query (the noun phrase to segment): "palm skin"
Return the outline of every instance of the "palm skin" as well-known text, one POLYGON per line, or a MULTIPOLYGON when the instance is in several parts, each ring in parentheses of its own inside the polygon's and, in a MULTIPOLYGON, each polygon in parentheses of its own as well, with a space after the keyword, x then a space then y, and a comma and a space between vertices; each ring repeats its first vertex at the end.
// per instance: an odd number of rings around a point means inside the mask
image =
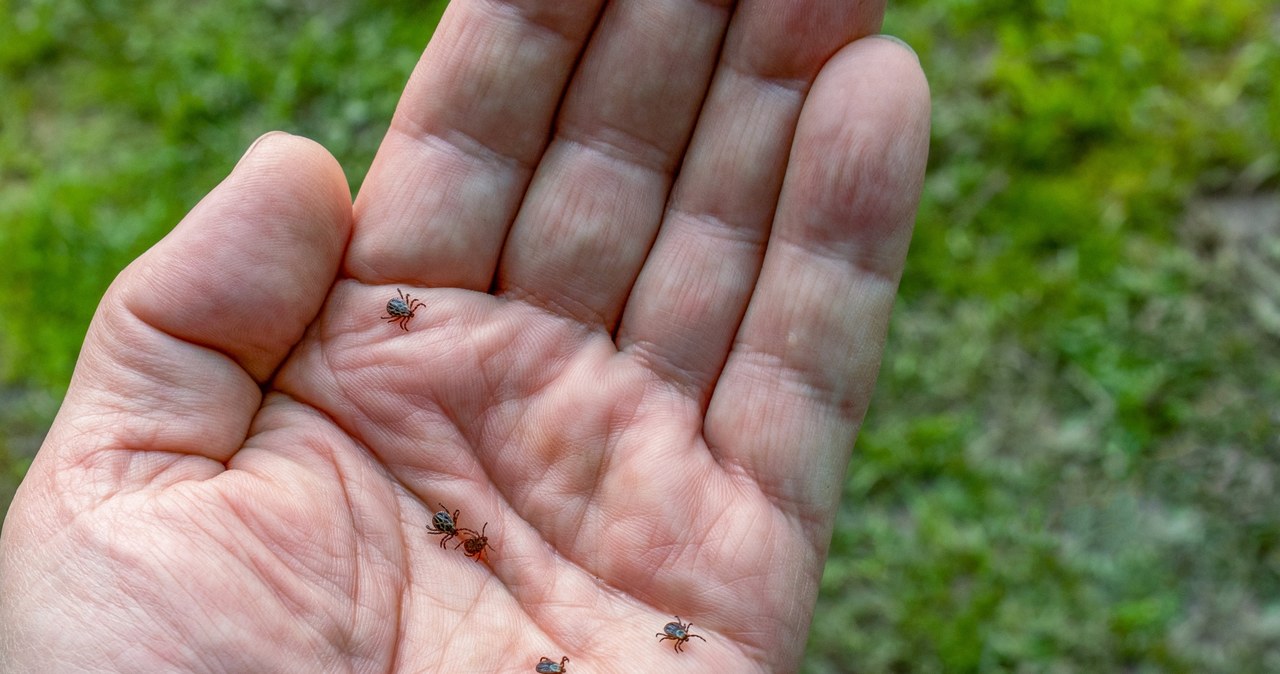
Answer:
POLYGON ((123 272, 100 305, 62 409, 8 514, 0 543, 0 659, 14 671, 531 671, 542 656, 571 658, 570 671, 793 671, 802 654, 849 449, 869 396, 918 198, 928 130, 928 95, 916 61, 896 44, 874 38, 883 4, 827 0, 786 3, 567 3, 453 3, 408 88, 354 208, 337 164, 314 143, 285 135, 266 135, 168 237, 123 272), (426 532, 438 503, 461 510, 459 526, 485 531, 494 547, 476 562, 426 532), (405 330, 378 318, 399 289, 423 302, 405 330), (701 637, 679 652, 653 636, 678 614, 701 637))

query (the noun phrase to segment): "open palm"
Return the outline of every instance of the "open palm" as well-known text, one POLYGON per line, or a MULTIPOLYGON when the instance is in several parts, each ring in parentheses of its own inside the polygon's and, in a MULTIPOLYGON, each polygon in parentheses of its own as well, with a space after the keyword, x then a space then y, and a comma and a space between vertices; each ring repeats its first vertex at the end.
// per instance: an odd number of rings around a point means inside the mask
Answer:
POLYGON ((413 78, 353 210, 337 163, 314 143, 282 134, 265 136, 175 231, 121 274, 101 304, 62 409, 10 512, 0 545, 0 660, 17 670, 386 671, 529 672, 543 655, 575 672, 792 671, 801 658, 849 448, 869 398, 913 220, 927 144, 928 96, 918 65, 904 48, 876 38, 883 2, 606 2, 453 2, 413 78), (492 544, 478 560, 427 530, 441 504, 492 544), (677 615, 705 639, 675 648, 655 635, 677 615), (381 318, 399 292, 421 302, 403 327, 381 318))

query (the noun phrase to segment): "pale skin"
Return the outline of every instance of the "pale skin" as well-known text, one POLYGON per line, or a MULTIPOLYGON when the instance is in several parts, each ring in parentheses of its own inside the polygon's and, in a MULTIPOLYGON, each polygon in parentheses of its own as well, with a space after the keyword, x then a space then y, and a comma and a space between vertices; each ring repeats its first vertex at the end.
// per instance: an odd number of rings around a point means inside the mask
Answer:
POLYGON ((61 410, 5 520, 0 547, 0 659, 11 671, 384 672, 529 672, 544 657, 570 656, 574 672, 788 672, 801 662, 847 461, 870 397, 919 196, 928 143, 929 96, 919 63, 902 45, 878 37, 884 2, 462 0, 453 2, 412 77, 354 207, 336 160, 314 142, 283 134, 266 135, 170 234, 121 273, 100 304, 61 410), (426 533, 439 502, 461 510, 460 526, 486 531, 492 547, 478 563, 426 533), (378 318, 399 289, 424 302, 405 330, 378 318), (679 653, 653 636, 678 614, 700 635, 679 653))

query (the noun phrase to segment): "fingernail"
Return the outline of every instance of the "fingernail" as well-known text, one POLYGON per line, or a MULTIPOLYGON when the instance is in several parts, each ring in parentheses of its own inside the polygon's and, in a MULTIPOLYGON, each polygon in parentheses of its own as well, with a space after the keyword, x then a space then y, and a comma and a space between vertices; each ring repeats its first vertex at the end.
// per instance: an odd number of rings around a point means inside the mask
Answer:
POLYGON ((910 45, 900 38, 887 34, 878 34, 872 37, 874 37, 886 40, 895 43, 909 51, 919 62, 919 56, 915 50, 910 45))
POLYGON ((282 131, 274 130, 266 133, 260 136, 250 145, 236 164, 237 167, 246 160, 263 141, 270 137, 284 135, 289 135, 282 131))

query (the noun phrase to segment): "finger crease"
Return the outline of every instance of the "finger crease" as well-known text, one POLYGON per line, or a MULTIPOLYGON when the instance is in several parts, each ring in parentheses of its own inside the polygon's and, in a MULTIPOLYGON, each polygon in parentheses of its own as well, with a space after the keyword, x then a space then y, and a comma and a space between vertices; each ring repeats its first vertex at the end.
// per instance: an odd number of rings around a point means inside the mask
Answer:
POLYGON ((675 360, 669 349, 664 349, 657 343, 647 340, 637 340, 627 345, 627 351, 645 367, 665 382, 674 386, 691 399, 699 401, 700 407, 704 410, 709 399, 709 393, 706 389, 711 373, 698 371, 682 365, 675 360))
POLYGON ((763 228, 747 223, 736 223, 710 212, 704 211, 697 212, 674 206, 668 210, 667 220, 678 222, 682 220, 695 228, 697 234, 735 243, 748 244, 754 248, 760 248, 768 238, 768 227, 763 228))
POLYGON ((417 120, 402 116, 396 116, 392 122, 390 131, 398 133, 416 143, 428 148, 441 148, 464 156, 473 158, 482 163, 494 166, 501 171, 532 173, 537 158, 533 159, 525 159, 503 151, 456 127, 440 133, 431 131, 417 120))
POLYGON ((735 58, 728 56, 722 60, 722 66, 732 73, 747 80, 766 92, 777 92, 788 98, 802 99, 808 92, 812 85, 814 77, 790 77, 766 75, 741 64, 735 58))
MULTIPOLYGON (((533 13, 514 0, 485 0, 493 12, 514 18, 533 29, 543 32, 571 44, 578 44, 583 41, 584 35, 569 32, 563 27, 552 22, 541 20, 533 13)), ((592 23, 583 22, 586 26, 591 27, 592 23)))
POLYGON ((602 313, 581 302, 574 301, 570 298, 553 299, 523 288, 513 286, 503 289, 500 296, 510 301, 522 302, 543 311, 556 318, 572 320, 591 330, 598 330, 606 325, 606 318, 602 313))
POLYGON ((780 232, 775 243, 793 247, 802 253, 834 263, 849 269, 857 276, 874 279, 889 284, 891 288, 896 290, 898 279, 896 271, 900 268, 900 263, 873 253, 874 247, 861 245, 854 243, 847 246, 838 246, 813 238, 790 237, 780 232))
POLYGON ((607 127, 592 133, 572 128, 561 129, 558 140, 578 147, 611 160, 616 161, 661 175, 668 176, 673 172, 675 160, 673 156, 653 142, 615 127, 607 127))

